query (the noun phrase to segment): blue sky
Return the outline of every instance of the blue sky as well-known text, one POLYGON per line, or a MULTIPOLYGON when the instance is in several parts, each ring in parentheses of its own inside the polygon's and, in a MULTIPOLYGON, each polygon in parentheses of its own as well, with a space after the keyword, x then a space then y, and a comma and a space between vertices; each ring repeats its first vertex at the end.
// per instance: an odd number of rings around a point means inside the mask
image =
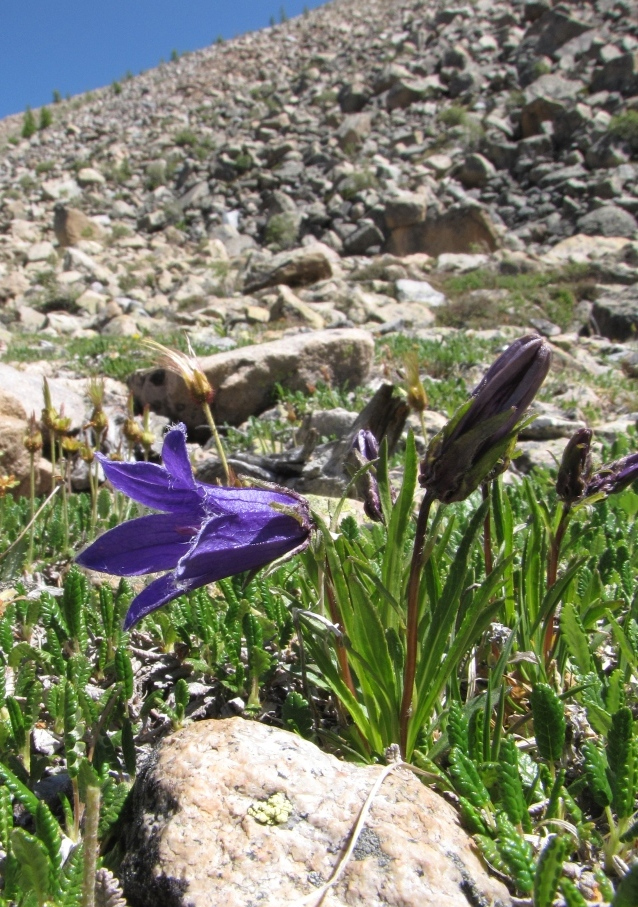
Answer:
POLYGON ((288 18, 300 15, 305 7, 312 9, 325 4, 324 0, 193 0, 57 0, 0 0, 0 118, 23 111, 27 106, 36 107, 51 103, 54 89, 63 96, 73 95, 109 84, 130 72, 136 75, 170 58, 173 49, 182 52, 208 46, 220 35, 228 39, 269 25, 271 17, 280 22, 282 8, 288 18))

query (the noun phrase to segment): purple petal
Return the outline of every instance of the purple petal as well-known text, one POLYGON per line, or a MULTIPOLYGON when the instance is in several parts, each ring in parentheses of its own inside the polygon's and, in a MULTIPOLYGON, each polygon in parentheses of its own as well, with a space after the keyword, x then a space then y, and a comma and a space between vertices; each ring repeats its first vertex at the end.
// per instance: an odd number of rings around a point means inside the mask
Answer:
POLYGON ((188 582, 190 588, 195 588, 234 574, 259 568, 303 545, 308 538, 309 530, 298 523, 294 518, 270 510, 269 514, 264 513, 259 515, 252 513, 250 518, 233 514, 211 519, 206 522, 191 549, 181 560, 175 572, 176 579, 188 582))
POLYGON ((243 514, 251 516, 262 512, 266 517, 273 514, 272 503, 277 504, 300 511, 309 516, 307 504, 303 499, 292 493, 261 488, 245 488, 206 486, 200 485, 204 490, 204 501, 206 509, 213 514, 222 514, 226 513, 243 514))
POLYGON ((105 533, 76 558, 77 563, 90 569, 122 576, 136 575, 173 569, 188 551, 198 527, 172 514, 154 514, 129 521, 105 533))
POLYGON ((165 436, 162 449, 162 459, 164 466, 170 477, 180 488, 186 488, 195 489, 195 482, 186 446, 185 426, 181 423, 177 427, 170 430, 165 436))
POLYGON ((173 574, 168 574, 153 581, 140 593, 133 599, 124 620, 124 630, 130 629, 134 624, 153 611, 187 591, 176 586, 173 574))
POLYGON ((158 465, 145 462, 134 462, 128 463, 110 460, 100 454, 96 454, 108 479, 115 488, 134 500, 153 509, 170 512, 183 512, 199 507, 200 497, 193 488, 177 488, 166 469, 158 465))

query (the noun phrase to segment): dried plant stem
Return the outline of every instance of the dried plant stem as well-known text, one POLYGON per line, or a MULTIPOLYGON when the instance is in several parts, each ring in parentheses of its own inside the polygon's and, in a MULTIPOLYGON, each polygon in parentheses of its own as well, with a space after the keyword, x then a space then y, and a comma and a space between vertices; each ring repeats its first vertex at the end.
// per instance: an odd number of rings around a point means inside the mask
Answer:
POLYGON ((228 464, 223 447, 216 425, 209 403, 205 402, 202 405, 207 422, 211 430, 218 456, 222 465, 226 485, 231 485, 231 477, 228 464))
POLYGON ((98 845, 98 825, 99 821, 101 792, 98 786, 87 786, 85 808, 83 881, 82 896, 82 907, 95 907, 95 891, 98 845))
POLYGON ((425 547, 427 524, 434 497, 427 492, 422 501, 418 516, 408 585, 406 629, 406 654, 402 700, 400 710, 400 744, 402 756, 406 758, 409 719, 412 705, 414 683, 416 675, 418 641, 419 593, 420 582, 425 561, 425 547))

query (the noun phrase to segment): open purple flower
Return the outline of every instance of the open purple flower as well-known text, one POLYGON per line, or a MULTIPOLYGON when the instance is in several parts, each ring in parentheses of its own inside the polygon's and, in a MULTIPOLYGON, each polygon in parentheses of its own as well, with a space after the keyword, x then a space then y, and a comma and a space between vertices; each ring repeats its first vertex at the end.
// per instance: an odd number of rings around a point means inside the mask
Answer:
POLYGON ((166 433, 162 453, 162 466, 145 462, 124 463, 111 461, 97 454, 106 475, 114 487, 141 504, 163 512, 130 520, 105 533, 75 559, 82 567, 123 576, 169 571, 149 584, 132 602, 124 621, 126 630, 145 616, 178 596, 228 576, 257 569, 285 555, 303 550, 308 543, 312 525, 307 502, 292 491, 276 488, 241 488, 208 486, 194 480, 186 448, 185 427, 180 425, 166 433))

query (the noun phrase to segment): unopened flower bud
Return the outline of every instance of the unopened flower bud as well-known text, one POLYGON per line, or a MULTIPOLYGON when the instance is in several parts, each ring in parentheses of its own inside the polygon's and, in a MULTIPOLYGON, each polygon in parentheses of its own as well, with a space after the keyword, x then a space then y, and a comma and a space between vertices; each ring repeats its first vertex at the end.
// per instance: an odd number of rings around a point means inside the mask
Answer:
MULTIPOLYGON (((355 435, 349 457, 348 467, 354 474, 367 464, 377 459, 379 455, 378 443, 374 435, 368 430, 362 429, 355 435)), ((360 476, 357 482, 357 489, 364 502, 364 510, 368 518, 376 522, 383 522, 383 515, 380 500, 378 484, 376 476, 372 471, 372 466, 360 476)))
POLYGON ((578 430, 569 441, 564 450, 556 481, 556 492, 566 505, 571 506, 583 497, 591 472, 591 447, 592 433, 591 429, 584 428, 578 430))
POLYGON ((486 480, 501 471, 502 465, 511 456, 520 425, 527 409, 545 379, 551 363, 551 351, 548 344, 539 336, 528 335, 514 342, 493 364, 473 392, 470 400, 459 409, 443 429, 432 439, 420 467, 419 483, 435 498, 445 503, 463 500, 486 480))
POLYGON ((606 497, 612 494, 618 493, 626 488, 638 479, 638 452, 624 457, 604 466, 593 475, 587 484, 584 493, 585 498, 603 494, 606 497))

